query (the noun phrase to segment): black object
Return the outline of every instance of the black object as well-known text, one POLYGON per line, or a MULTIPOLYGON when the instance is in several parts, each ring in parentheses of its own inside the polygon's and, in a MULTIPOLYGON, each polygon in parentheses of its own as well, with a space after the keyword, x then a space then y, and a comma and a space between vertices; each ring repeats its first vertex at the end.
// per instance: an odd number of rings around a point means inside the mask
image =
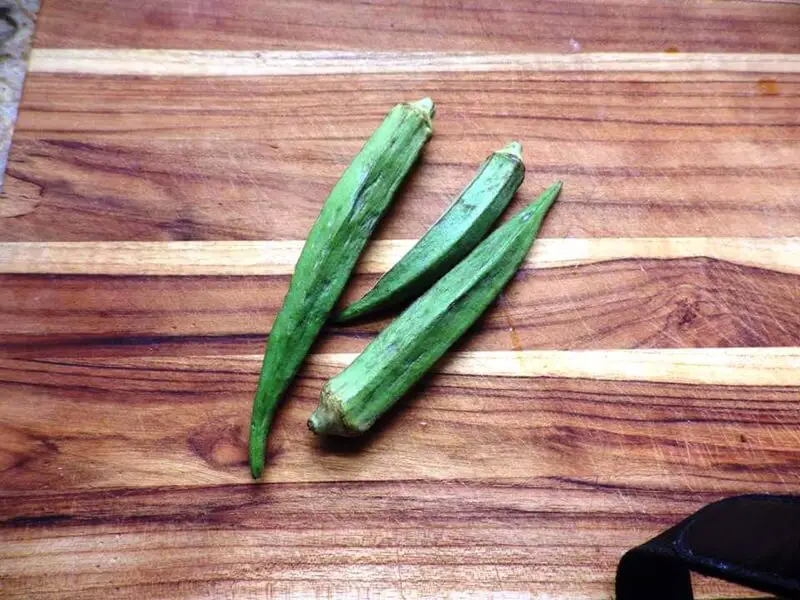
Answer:
POLYGON ((619 561, 616 578, 616 600, 693 600, 690 571, 732 582, 787 599, 800 599, 800 496, 745 495, 728 498, 706 506, 680 523, 644 544, 629 551, 619 561))

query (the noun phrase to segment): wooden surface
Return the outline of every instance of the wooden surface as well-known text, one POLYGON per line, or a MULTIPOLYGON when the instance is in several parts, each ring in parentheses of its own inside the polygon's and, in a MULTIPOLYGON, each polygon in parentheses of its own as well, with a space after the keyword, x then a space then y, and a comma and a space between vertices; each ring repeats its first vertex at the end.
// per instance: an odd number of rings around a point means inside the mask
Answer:
MULTIPOLYGON (((0 598, 241 598, 325 596, 412 598, 436 596, 608 600, 620 554, 710 501, 743 492, 800 493, 800 5, 793 2, 654 1, 397 3, 208 1, 53 1, 43 5, 0 210, 0 598), (264 481, 252 483, 246 465, 246 430, 261 354, 304 237, 334 180, 392 104, 429 93, 439 104, 432 139, 345 292, 350 299, 365 291, 428 227, 488 153, 514 137, 524 144, 528 176, 509 213, 560 177, 566 186, 521 272, 473 330, 372 434, 360 441, 319 441, 304 426, 324 380, 346 365, 388 320, 327 329, 276 419, 264 481)), ((744 590, 701 579, 698 597, 747 597, 744 590)))
POLYGON ((800 46, 797 31, 797 4, 790 1, 750 0, 742 1, 708 0, 668 3, 657 0, 545 1, 509 0, 500 4, 492 0, 379 2, 291 0, 269 3, 252 0, 213 2, 206 0, 179 0, 166 4, 158 0, 60 0, 45 7, 38 22, 37 46, 60 48, 109 48, 266 49, 322 49, 522 52, 639 51, 796 52, 800 46))

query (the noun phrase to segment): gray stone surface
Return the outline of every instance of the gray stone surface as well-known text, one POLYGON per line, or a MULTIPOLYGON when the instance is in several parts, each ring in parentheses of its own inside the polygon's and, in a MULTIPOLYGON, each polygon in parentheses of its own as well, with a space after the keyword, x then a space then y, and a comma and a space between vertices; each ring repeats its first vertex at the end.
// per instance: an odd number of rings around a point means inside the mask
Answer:
POLYGON ((40 0, 1 0, 0 5, 0 176, 4 175, 24 80, 29 52, 33 35, 36 15, 40 6, 40 0))

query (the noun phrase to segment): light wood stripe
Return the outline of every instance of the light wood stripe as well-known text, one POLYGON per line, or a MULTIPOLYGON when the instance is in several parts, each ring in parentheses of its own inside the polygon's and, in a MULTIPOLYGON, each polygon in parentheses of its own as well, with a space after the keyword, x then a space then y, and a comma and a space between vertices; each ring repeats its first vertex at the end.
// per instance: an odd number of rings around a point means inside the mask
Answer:
MULTIPOLYGON (((0 273, 13 274, 135 275, 157 276, 162 275, 286 275, 291 273, 304 243, 300 240, 282 241, 102 242, 22 242, 0 243, 0 273)), ((537 240, 526 262, 528 267, 543 268, 573 266, 613 260, 636 259, 669 259, 707 257, 738 264, 794 274, 800 273, 800 237, 782 238, 697 238, 598 238, 582 239, 570 238, 537 240)), ((380 240, 371 243, 356 270, 361 273, 382 273, 389 269, 417 240, 380 240)))
POLYGON ((506 54, 403 52, 274 51, 174 50, 146 49, 55 49, 42 48, 31 50, 29 72, 110 75, 231 76, 308 75, 420 72, 550 71, 611 72, 731 72, 800 73, 800 55, 790 54, 706 53, 576 53, 566 54, 544 53, 506 54))
MULTIPOLYGON (((779 348, 720 348, 569 350, 485 351, 451 353, 432 369, 437 373, 457 375, 519 377, 538 377, 733 386, 768 386, 791 387, 800 386, 800 347, 779 348)), ((155 363, 177 369, 195 370, 207 363, 234 369, 239 362, 245 370, 257 371, 263 357, 259 355, 166 358, 145 357, 113 360, 115 365, 144 367, 155 363)), ((311 366, 341 369, 350 364, 358 354, 352 352, 309 355, 307 361, 311 366)), ((93 364, 93 359, 70 359, 73 364, 93 364)))

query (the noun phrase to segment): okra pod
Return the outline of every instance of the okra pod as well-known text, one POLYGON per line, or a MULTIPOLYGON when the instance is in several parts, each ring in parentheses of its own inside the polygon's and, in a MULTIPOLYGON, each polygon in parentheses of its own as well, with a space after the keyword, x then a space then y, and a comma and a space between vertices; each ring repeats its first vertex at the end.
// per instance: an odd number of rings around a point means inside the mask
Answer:
POLYGON ((309 429, 319 434, 354 436, 363 433, 411 387, 481 315, 516 271, 531 247, 545 215, 555 200, 561 188, 560 181, 546 190, 539 198, 497 229, 378 335, 348 367, 323 385, 319 404, 308 421, 309 429))
POLYGON ((434 104, 429 97, 417 102, 395 106, 350 164, 332 190, 310 232, 297 263, 286 296, 272 327, 253 404, 250 432, 250 464, 253 477, 260 477, 264 466, 266 440, 272 419, 279 402, 340 295, 366 242, 402 181, 413 165, 420 151, 432 134, 431 120, 434 113, 434 104))
POLYGON ((361 317, 382 309, 393 307, 416 298, 456 264, 483 239, 486 233, 506 207, 523 180, 525 171, 521 156, 521 145, 515 141, 486 159, 474 177, 448 209, 430 228, 427 232, 376 284, 364 297, 344 309, 337 317, 337 321, 342 322, 361 317))

